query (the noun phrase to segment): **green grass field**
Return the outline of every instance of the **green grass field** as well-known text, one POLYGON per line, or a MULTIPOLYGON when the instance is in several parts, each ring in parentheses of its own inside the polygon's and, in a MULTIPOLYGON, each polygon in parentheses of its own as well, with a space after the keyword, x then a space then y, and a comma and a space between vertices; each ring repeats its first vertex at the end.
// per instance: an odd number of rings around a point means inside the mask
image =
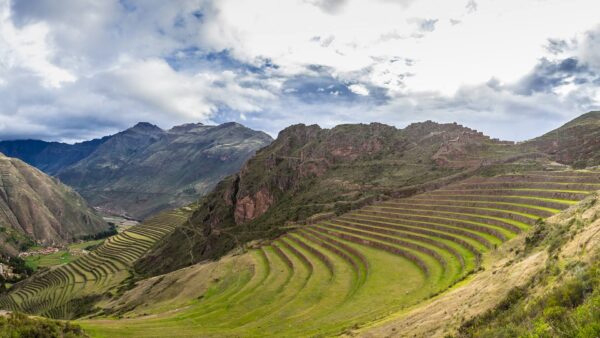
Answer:
MULTIPOLYGON (((99 308, 94 317, 76 321, 92 336, 97 337, 202 337, 325 336, 336 335, 404 310, 445 291, 479 268, 483 254, 532 227, 538 222, 567 208, 597 190, 600 176, 597 172, 539 172, 470 179, 409 198, 388 200, 358 209, 329 220, 294 230, 275 240, 256 245, 245 253, 195 266, 141 282, 123 294, 99 303, 101 307, 118 311, 103 315, 99 308)), ((173 227, 184 215, 166 214, 109 239, 91 255, 58 268, 50 276, 25 283, 0 300, 0 306, 64 319, 72 312, 74 295, 116 294, 115 281, 126 279, 126 269, 173 227)))

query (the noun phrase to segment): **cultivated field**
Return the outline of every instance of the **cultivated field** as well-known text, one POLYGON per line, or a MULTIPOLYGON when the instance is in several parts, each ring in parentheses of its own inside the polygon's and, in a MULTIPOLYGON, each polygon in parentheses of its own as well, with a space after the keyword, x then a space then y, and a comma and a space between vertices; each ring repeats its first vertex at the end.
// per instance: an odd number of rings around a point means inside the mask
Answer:
POLYGON ((92 336, 112 337, 135 336, 298 336, 331 335, 395 313, 446 290, 477 269, 483 254, 531 227, 537 222, 571 206, 600 188, 600 173, 577 171, 557 172, 531 172, 487 178, 473 178, 430 192, 403 199, 390 200, 356 210, 331 220, 301 228, 271 242, 254 248, 244 254, 186 269, 150 280, 125 294, 123 303, 132 299, 137 306, 121 311, 122 319, 95 319, 80 322, 92 336), (183 292, 191 294, 186 299, 176 296, 183 292), (153 300, 143 299, 145 294, 152 294, 153 300))
POLYGON ((23 282, 14 285, 9 294, 0 297, 0 309, 19 311, 60 319, 72 319, 82 312, 87 304, 119 284, 130 275, 129 270, 134 262, 138 259, 158 240, 170 232, 187 218, 187 213, 179 210, 161 214, 108 239, 94 251, 67 264, 54 267, 23 282))

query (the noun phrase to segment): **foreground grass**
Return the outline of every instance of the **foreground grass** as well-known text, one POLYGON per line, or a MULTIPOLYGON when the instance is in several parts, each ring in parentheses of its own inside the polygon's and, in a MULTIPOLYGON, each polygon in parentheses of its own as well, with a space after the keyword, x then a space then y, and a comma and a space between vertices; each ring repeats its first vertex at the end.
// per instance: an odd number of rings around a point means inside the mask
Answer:
POLYGON ((5 338, 19 337, 20 338, 49 338, 60 337, 65 338, 88 337, 79 325, 74 325, 68 322, 63 322, 39 318, 32 318, 20 313, 11 313, 5 316, 0 316, 0 337, 5 338))
MULTIPOLYGON (((491 310, 464 323, 459 329, 456 338, 477 337, 529 337, 533 338, 552 337, 569 337, 591 338, 600 337, 600 247, 589 253, 591 259, 587 262, 579 261, 572 261, 565 264, 556 258, 549 260, 544 271, 524 286, 512 289, 501 303, 491 310)), ((552 255, 559 251, 556 243, 562 241, 569 234, 559 229, 543 235, 545 244, 552 255)), ((536 230, 528 238, 530 242, 536 240, 536 230)))

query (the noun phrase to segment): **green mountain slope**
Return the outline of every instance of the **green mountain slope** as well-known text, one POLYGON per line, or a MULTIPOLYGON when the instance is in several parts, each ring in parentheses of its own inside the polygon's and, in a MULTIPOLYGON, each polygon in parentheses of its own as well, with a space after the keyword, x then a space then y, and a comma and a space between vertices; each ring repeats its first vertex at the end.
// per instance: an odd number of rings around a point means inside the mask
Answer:
POLYGON ((4 254, 14 255, 27 243, 38 243, 46 245, 55 244, 63 244, 87 235, 92 235, 106 231, 109 227, 87 204, 76 192, 38 170, 17 159, 6 157, 0 153, 0 235, 1 249, 4 254))
POLYGON ((377 200, 396 196, 408 196, 417 192, 429 190, 469 176, 479 169, 495 163, 513 162, 531 155, 529 148, 491 139, 476 131, 454 124, 439 124, 428 121, 399 129, 382 124, 358 125, 341 125, 329 130, 315 126, 296 125, 282 131, 275 142, 260 151, 244 165, 240 173, 226 178, 217 185, 216 189, 197 203, 199 207, 188 223, 179 228, 136 265, 137 271, 153 274, 165 273, 207 259, 216 259, 235 247, 256 239, 276 237, 286 231, 286 226, 298 222, 309 222, 353 209, 377 200))

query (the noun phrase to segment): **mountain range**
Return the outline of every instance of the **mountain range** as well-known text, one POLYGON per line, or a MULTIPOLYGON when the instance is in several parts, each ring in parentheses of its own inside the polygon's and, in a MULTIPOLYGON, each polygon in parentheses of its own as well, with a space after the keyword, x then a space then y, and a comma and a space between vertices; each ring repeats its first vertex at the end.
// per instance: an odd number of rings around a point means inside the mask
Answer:
POLYGON ((184 205, 190 203, 211 190, 220 179, 237 171, 255 151, 269 144, 273 140, 267 134, 249 129, 237 123, 227 123, 216 126, 208 126, 201 124, 185 124, 165 131, 154 125, 143 122, 117 134, 81 143, 71 144, 33 140, 0 141, 0 151, 8 156, 18 158, 56 177, 79 192, 93 206, 108 212, 143 219, 159 211, 184 205))
MULTIPOLYGON (((599 198, 600 172, 595 166, 600 144, 594 138, 600 128, 600 113, 591 112, 535 139, 523 142, 500 141, 461 124, 426 121, 399 128, 378 123, 340 125, 327 130, 316 125, 295 124, 281 131, 276 140, 255 151, 238 170, 220 180, 209 193, 184 206, 159 213, 97 245, 94 250, 72 262, 37 272, 0 295, 0 308, 58 319, 74 320, 91 336, 394 336, 470 337, 489 336, 523 336, 535 329, 550 335, 558 330, 572 337, 578 332, 594 332, 599 285, 596 277, 600 252, 599 198)), ((198 153, 196 145, 181 146, 185 139, 233 129, 236 136, 244 127, 234 124, 211 127, 187 125, 166 131, 145 122, 108 139, 82 159, 57 172, 56 177, 103 180, 112 173, 141 172, 148 182, 168 165, 163 161, 182 162, 198 153), (171 158, 156 150, 155 146, 173 153, 171 158), (156 161, 159 154, 168 160, 156 161)), ((132 187, 147 187, 131 173, 132 187)), ((183 172, 176 170, 160 179, 167 180, 183 172)))
POLYGON ((391 196, 408 196, 416 192, 434 188, 465 177, 485 165, 489 166, 492 162, 515 161, 524 155, 536 151, 533 147, 492 139, 475 130, 456 124, 442 124, 429 121, 412 124, 402 130, 380 123, 348 125, 341 125, 331 129, 324 129, 316 125, 294 125, 283 130, 272 144, 262 149, 244 165, 240 172, 226 178, 217 185, 215 190, 198 201, 199 208, 185 225, 179 228, 137 263, 138 272, 159 274, 207 259, 216 259, 235 247, 259 238, 274 238, 286 231, 286 224, 313 222, 343 213, 391 196))
POLYGON ((262 149, 243 166, 239 173, 227 177, 197 203, 199 207, 190 219, 159 244, 136 264, 137 271, 148 274, 159 274, 208 259, 217 259, 234 248, 260 238, 276 238, 297 223, 313 223, 371 203, 393 197, 404 197, 434 189, 476 174, 491 175, 513 171, 541 169, 554 162, 566 165, 576 165, 584 160, 584 166, 597 164, 600 145, 596 136, 600 129, 600 112, 590 112, 538 138, 520 143, 493 139, 480 132, 455 123, 441 124, 430 121, 415 123, 401 129, 377 123, 336 126, 331 129, 323 129, 316 125, 295 125, 282 130, 273 143, 262 149))

